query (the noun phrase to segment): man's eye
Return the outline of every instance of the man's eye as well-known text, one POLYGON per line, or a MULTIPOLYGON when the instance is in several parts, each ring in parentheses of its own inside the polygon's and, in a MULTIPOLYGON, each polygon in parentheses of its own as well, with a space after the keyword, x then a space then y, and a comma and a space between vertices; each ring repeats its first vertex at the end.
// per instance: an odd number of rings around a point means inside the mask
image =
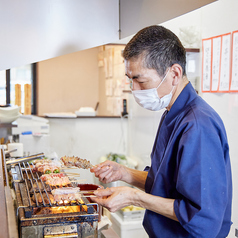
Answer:
POLYGON ((130 88, 133 89, 133 84, 132 80, 128 81, 130 82, 130 88))

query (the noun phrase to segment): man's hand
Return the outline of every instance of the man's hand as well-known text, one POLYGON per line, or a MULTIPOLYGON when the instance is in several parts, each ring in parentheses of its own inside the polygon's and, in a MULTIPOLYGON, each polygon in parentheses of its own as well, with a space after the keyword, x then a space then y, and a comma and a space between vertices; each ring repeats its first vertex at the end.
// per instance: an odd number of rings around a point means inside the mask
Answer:
POLYGON ((97 197, 91 197, 92 201, 97 203, 108 209, 111 212, 115 212, 122 208, 127 206, 132 205, 144 208, 155 212, 171 219, 178 221, 174 211, 174 199, 166 198, 149 194, 142 191, 134 188, 123 186, 120 187, 114 187, 103 189, 97 189, 94 193, 97 197))
POLYGON ((129 187, 123 186, 121 187, 114 187, 103 189, 99 189, 94 192, 94 194, 98 197, 94 198, 92 197, 91 199, 95 202, 105 207, 111 212, 115 212, 122 208, 126 206, 131 205, 135 202, 132 201, 134 200, 135 192, 136 189, 129 187))
POLYGON ((106 161, 95 166, 90 169, 90 171, 94 173, 96 177, 98 177, 100 181, 104 183, 108 183, 119 180, 122 180, 123 176, 126 172, 125 168, 124 166, 112 161, 106 160, 108 161, 106 161))

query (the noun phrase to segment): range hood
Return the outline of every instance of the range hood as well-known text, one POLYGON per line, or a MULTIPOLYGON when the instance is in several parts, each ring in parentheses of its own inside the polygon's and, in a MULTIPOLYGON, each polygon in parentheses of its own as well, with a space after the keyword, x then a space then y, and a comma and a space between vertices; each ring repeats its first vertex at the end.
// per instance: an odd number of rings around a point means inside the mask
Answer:
POLYGON ((6 69, 44 60, 86 49, 113 42, 117 42, 120 39, 134 34, 140 29, 146 26, 154 24, 158 24, 198 8, 215 1, 216 0, 112 0, 56 0, 43 0, 39 1, 25 0, 11 0, 5 1, 1 0, 0 5, 0 71, 6 69))

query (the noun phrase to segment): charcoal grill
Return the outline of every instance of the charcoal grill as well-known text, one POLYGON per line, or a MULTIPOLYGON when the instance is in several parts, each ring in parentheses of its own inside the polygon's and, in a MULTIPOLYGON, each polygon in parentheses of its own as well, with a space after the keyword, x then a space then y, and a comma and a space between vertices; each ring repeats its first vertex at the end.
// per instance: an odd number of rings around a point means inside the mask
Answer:
POLYGON ((89 238, 98 237, 98 223, 100 220, 100 212, 101 208, 97 203, 93 203, 88 195, 89 191, 93 191, 99 187, 98 185, 90 184, 73 184, 69 186, 79 186, 82 194, 81 200, 68 202, 52 202, 50 198, 52 189, 56 188, 46 184, 40 178, 40 174, 32 170, 33 164, 26 162, 22 162, 11 166, 12 184, 15 190, 16 202, 16 212, 18 227, 18 233, 20 238, 39 238, 62 237, 72 237, 89 238))

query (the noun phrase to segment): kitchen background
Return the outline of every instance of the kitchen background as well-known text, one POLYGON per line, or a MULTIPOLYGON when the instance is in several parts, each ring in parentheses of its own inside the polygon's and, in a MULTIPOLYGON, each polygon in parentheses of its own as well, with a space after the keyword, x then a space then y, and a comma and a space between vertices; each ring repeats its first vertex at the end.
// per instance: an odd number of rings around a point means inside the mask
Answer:
MULTIPOLYGON (((123 77, 122 91, 120 95, 115 97, 115 104, 118 98, 127 100, 128 117, 120 117, 108 107, 108 103, 112 104, 106 92, 106 83, 105 68, 99 62, 100 52, 113 48, 114 52, 122 49, 136 31, 145 26, 157 23, 149 20, 141 14, 141 20, 133 18, 134 22, 129 30, 125 28, 123 39, 118 42, 117 37, 118 32, 114 30, 118 22, 113 19, 119 14, 112 1, 104 1, 104 5, 99 8, 101 16, 106 15, 113 20, 109 24, 103 16, 97 24, 89 26, 97 37, 87 30, 81 22, 71 22, 76 31, 70 41, 67 35, 67 30, 60 35, 54 33, 54 26, 61 24, 66 25, 61 18, 43 19, 44 23, 52 22, 49 26, 50 35, 42 35, 36 39, 35 27, 43 28, 26 22, 29 30, 24 34, 32 41, 30 44, 24 41, 13 43, 14 34, 9 36, 11 40, 9 46, 5 47, 3 37, 0 41, 0 52, 3 52, 0 62, 0 70, 31 63, 37 61, 37 110, 39 116, 50 115, 54 113, 71 113, 82 107, 94 107, 99 102, 97 113, 98 117, 78 118, 47 117, 49 128, 49 136, 43 137, 33 137, 37 144, 42 139, 48 145, 46 153, 50 154, 55 152, 58 156, 69 155, 76 155, 89 160, 94 164, 98 163, 100 158, 111 152, 125 154, 137 161, 139 170, 143 168, 146 164, 150 163, 150 153, 157 128, 162 112, 151 112, 143 109, 136 104, 131 94, 127 92, 128 86, 126 81, 123 77), (60 38, 67 42, 66 47, 61 47, 60 51, 55 50, 60 38), (79 45, 75 42, 81 40, 76 37, 83 34, 88 41, 79 45), (99 31, 112 32, 109 38, 99 31), (111 8, 115 11, 105 11, 111 8), (26 50, 32 54, 25 54, 26 50), (111 45, 104 45, 111 42, 111 45)), ((237 124, 238 112, 238 93, 201 93, 201 64, 202 56, 201 44, 203 39, 227 33, 238 30, 238 16, 236 11, 238 4, 237 0, 220 0, 181 16, 184 12, 179 12, 182 6, 178 7, 174 1, 170 3, 173 9, 178 8, 179 15, 172 12, 165 16, 159 13, 161 19, 156 19, 160 24, 168 28, 181 38, 181 27, 191 27, 199 34, 199 43, 193 47, 200 49, 199 57, 196 61, 196 71, 198 75, 191 74, 191 79, 199 93, 219 114, 223 120, 227 131, 230 149, 233 177, 233 206, 232 215, 233 225, 229 237, 234 237, 235 231, 238 227, 238 183, 237 175, 238 167, 237 156, 238 152, 237 141, 238 128, 237 124)), ((4 33, 13 28, 16 35, 21 34, 19 27, 13 26, 11 17, 5 11, 1 18, 10 19, 8 27, 1 22, 0 25, 4 33)), ((86 178, 89 183, 96 181, 90 172, 80 170, 81 178, 86 178)), ((52 13, 56 10, 49 4, 48 12, 52 13)), ((13 7, 24 8, 17 3, 13 7)), ((127 25, 125 19, 119 23, 127 25)))

